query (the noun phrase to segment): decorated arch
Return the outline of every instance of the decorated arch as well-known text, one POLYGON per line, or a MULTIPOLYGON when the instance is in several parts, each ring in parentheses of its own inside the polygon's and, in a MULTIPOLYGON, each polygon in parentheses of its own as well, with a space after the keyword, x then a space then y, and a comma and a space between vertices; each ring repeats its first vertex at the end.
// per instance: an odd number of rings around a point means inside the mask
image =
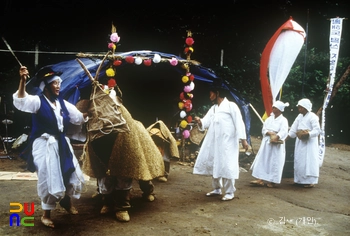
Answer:
MULTIPOLYGON (((208 90, 213 82, 222 81, 222 85, 230 91, 232 101, 236 102, 240 108, 245 122, 248 139, 250 144, 250 120, 249 103, 226 81, 218 77, 212 69, 203 66, 197 61, 191 59, 191 55, 194 51, 192 35, 188 32, 185 44, 184 53, 186 58, 163 52, 146 50, 123 52, 115 52, 120 38, 112 28, 111 41, 108 45, 109 54, 105 55, 80 53, 76 55, 93 77, 97 77, 102 86, 110 83, 116 83, 122 95, 123 102, 135 119, 140 120, 146 127, 158 120, 162 120, 170 128, 180 128, 183 137, 188 139, 191 128, 193 112, 200 106, 209 105, 208 90)), ((60 71, 62 80, 61 93, 66 100, 74 104, 83 99, 88 99, 91 91, 91 81, 79 62, 75 60, 69 60, 41 68, 38 72, 48 67, 55 71, 60 71)), ((32 94, 37 94, 41 92, 35 85, 36 75, 27 83, 27 91, 32 94)))

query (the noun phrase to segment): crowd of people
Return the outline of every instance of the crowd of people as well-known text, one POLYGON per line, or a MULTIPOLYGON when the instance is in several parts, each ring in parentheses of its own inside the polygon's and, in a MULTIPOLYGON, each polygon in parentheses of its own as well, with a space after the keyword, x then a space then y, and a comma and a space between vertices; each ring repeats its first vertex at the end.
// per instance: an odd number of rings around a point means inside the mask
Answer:
MULTIPOLYGON (((37 190, 43 211, 41 221, 43 225, 54 229, 55 225, 50 214, 51 210, 55 209, 57 201, 69 214, 79 214, 73 205, 72 198, 78 199, 85 182, 83 172, 97 179, 97 194, 101 196, 104 202, 100 214, 115 211, 116 220, 123 222, 131 221, 128 212, 130 206, 130 192, 133 180, 137 180, 143 193, 143 198, 147 201, 154 201, 154 186, 151 180, 158 179, 166 183, 170 170, 170 158, 179 156, 178 150, 164 146, 169 143, 177 145, 175 141, 163 122, 157 122, 146 129, 140 121, 135 120, 123 105, 122 100, 114 90, 115 85, 107 87, 108 93, 102 92, 98 99, 107 99, 120 113, 120 119, 125 126, 124 132, 115 132, 96 139, 90 136, 80 141, 85 142, 83 164, 80 164, 74 153, 67 130, 74 125, 75 131, 80 132, 96 118, 89 110, 81 111, 74 105, 63 99, 60 95, 61 78, 59 73, 52 71, 44 71, 37 75, 38 80, 37 85, 43 92, 39 95, 29 95, 25 87, 29 73, 26 67, 22 66, 19 71, 20 79, 18 90, 13 94, 14 105, 18 110, 32 114, 32 128, 27 146, 20 155, 28 162, 28 170, 38 174, 37 190)), ((272 112, 263 124, 261 145, 251 167, 252 175, 256 180, 251 181, 251 185, 273 187, 280 183, 286 154, 285 145, 286 140, 295 138, 294 175, 294 183, 309 188, 318 183, 319 173, 318 148, 318 137, 321 131, 318 116, 312 112, 312 102, 305 98, 299 101, 297 105, 299 113, 289 129, 288 121, 282 114, 289 103, 275 100, 272 107, 272 112)), ((209 96, 212 105, 204 117, 194 117, 200 131, 207 130, 194 165, 193 174, 212 176, 212 191, 207 192, 206 197, 223 195, 222 201, 232 200, 236 191, 235 182, 239 177, 239 154, 240 144, 246 151, 250 148, 242 115, 237 104, 228 99, 228 90, 218 84, 210 87, 209 96)))

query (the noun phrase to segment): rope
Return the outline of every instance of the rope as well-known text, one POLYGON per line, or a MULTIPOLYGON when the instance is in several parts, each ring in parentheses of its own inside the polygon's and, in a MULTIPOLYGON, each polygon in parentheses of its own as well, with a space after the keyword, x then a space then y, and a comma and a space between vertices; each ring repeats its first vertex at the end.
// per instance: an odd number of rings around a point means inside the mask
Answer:
MULTIPOLYGON (((13 52, 24 53, 29 53, 36 54, 34 53, 47 54, 75 54, 75 55, 80 53, 82 52, 57 52, 41 51, 34 51, 18 50, 12 50, 13 52)), ((9 50, 0 49, 0 52, 7 52, 11 53, 11 51, 9 50)), ((93 52, 89 52, 94 54, 96 53, 93 52)), ((97 52, 100 53, 102 52, 97 52)))

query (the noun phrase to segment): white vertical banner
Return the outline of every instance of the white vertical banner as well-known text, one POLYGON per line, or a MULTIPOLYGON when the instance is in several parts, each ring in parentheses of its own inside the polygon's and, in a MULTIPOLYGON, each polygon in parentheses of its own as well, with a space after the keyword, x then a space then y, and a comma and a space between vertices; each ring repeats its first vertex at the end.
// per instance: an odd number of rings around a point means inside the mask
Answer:
POLYGON ((330 30, 330 36, 329 40, 330 50, 330 62, 329 81, 327 85, 327 94, 324 100, 322 115, 321 126, 321 133, 319 143, 319 166, 321 167, 323 163, 325 151, 325 115, 326 109, 329 103, 333 89, 334 82, 339 53, 340 43, 341 39, 342 27, 343 18, 333 18, 329 20, 331 21, 330 30))

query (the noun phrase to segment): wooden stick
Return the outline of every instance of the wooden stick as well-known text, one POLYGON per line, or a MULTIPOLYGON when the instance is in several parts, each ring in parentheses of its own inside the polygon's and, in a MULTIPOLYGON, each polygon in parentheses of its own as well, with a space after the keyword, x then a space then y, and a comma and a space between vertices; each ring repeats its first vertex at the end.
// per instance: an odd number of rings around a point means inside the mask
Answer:
POLYGON ((92 83, 93 81, 94 83, 94 79, 91 74, 80 59, 78 58, 76 59, 83 69, 88 76, 92 83))
POLYGON ((258 113, 250 103, 249 104, 249 105, 252 109, 254 112, 259 118, 263 125, 264 123, 264 122, 258 113))
POLYGON ((98 81, 98 77, 101 69, 104 62, 108 56, 110 53, 111 55, 111 51, 108 51, 106 55, 104 57, 101 63, 98 68, 95 76, 95 80, 98 81))

